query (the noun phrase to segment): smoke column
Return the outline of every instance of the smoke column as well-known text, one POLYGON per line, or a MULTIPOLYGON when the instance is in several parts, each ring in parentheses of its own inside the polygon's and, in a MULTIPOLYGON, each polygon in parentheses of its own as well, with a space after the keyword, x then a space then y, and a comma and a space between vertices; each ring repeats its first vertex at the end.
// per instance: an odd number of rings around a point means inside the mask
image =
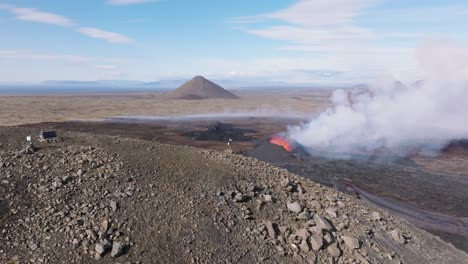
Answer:
POLYGON ((422 45, 417 49, 416 54, 421 69, 423 81, 407 86, 395 81, 378 82, 366 90, 336 90, 331 98, 335 106, 327 110, 309 122, 302 125, 288 128, 287 136, 300 144, 311 152, 324 152, 347 153, 357 151, 375 151, 381 149, 404 151, 438 151, 450 141, 456 139, 468 138, 468 48, 439 42, 429 42, 422 45))

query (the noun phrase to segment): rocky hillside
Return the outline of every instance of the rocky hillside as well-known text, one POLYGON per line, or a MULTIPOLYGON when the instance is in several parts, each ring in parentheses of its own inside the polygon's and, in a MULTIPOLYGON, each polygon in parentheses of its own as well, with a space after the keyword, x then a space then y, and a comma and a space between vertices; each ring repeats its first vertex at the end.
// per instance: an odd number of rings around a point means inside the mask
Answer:
POLYGON ((39 133, 25 128, 0 128, 0 263, 419 263, 468 263, 468 256, 454 247, 398 218, 353 198, 251 158, 231 154, 122 138, 70 133, 62 134, 64 141, 50 144, 37 144, 35 148, 21 148, 25 135, 39 133))

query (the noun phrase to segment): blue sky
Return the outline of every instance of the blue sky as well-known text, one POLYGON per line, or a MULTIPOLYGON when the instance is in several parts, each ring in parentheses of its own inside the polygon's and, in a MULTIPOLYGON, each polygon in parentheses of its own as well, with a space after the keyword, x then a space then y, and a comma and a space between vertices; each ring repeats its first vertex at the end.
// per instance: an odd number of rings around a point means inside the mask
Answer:
POLYGON ((162 0, 158 1, 142 0, 82 0, 78 1, 28 0, 0 1, 0 82, 39 82, 45 80, 76 80, 125 79, 151 81, 162 79, 187 78, 199 74, 218 79, 270 80, 297 83, 359 83, 366 82, 380 75, 392 75, 403 80, 418 79, 419 71, 415 51, 418 47, 436 41, 457 42, 465 46, 468 36, 468 0, 449 1, 355 0, 241 0, 231 1, 209 0, 162 0))

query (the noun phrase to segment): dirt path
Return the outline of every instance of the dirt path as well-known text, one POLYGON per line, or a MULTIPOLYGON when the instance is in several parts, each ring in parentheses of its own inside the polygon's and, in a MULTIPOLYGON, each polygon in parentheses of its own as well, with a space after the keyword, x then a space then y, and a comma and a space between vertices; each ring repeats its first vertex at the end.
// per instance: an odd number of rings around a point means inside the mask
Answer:
POLYGON ((363 189, 349 183, 349 186, 362 198, 370 202, 379 207, 389 211, 405 219, 411 223, 419 227, 427 230, 440 231, 447 233, 464 236, 468 239, 468 217, 455 217, 438 213, 431 212, 417 208, 417 207, 391 199, 379 197, 368 192, 363 189))

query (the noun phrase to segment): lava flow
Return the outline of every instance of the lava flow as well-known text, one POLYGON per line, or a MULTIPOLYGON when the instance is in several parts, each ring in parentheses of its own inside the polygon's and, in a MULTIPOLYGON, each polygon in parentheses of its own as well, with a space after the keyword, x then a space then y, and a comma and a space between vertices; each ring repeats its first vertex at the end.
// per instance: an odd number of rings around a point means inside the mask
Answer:
POLYGON ((283 147, 283 149, 284 149, 289 152, 292 152, 293 148, 293 147, 289 140, 286 139, 281 137, 282 136, 275 136, 271 138, 270 143, 283 147))

